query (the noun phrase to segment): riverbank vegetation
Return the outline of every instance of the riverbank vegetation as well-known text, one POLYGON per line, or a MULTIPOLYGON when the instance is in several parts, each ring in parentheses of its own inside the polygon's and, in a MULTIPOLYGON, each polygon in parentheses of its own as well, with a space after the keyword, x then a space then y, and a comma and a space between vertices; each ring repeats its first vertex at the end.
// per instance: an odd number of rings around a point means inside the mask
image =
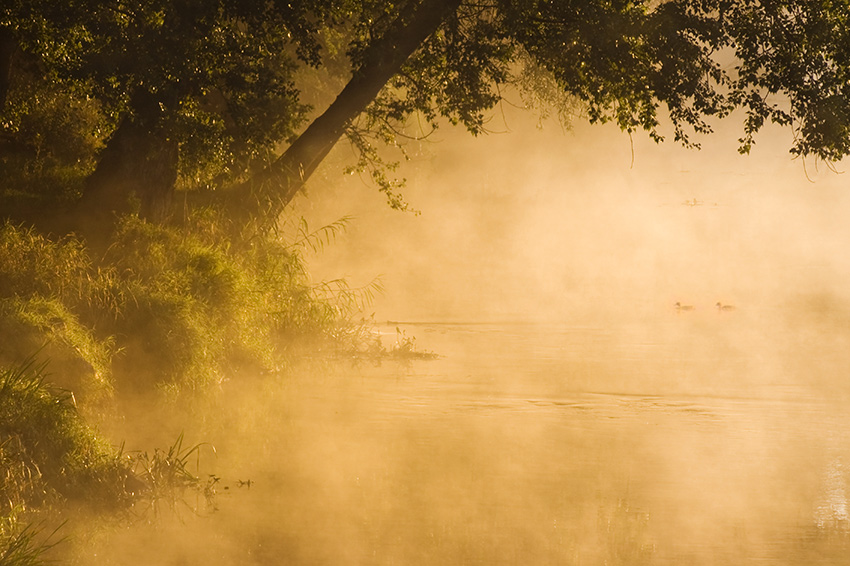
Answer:
POLYGON ((99 509, 151 507, 188 490, 210 496, 216 490, 189 470, 188 459, 200 446, 184 449, 182 436, 170 447, 127 453, 116 447, 121 439, 106 439, 97 432, 97 423, 116 415, 123 403, 145 398, 150 403, 176 407, 216 393, 224 380, 260 373, 279 373, 297 356, 330 356, 336 358, 414 358, 418 353, 409 337, 386 349, 373 331, 373 321, 360 313, 382 288, 378 279, 360 288, 351 288, 344 279, 312 283, 306 265, 307 255, 320 252, 346 229, 348 217, 312 231, 303 220, 281 223, 280 230, 235 247, 212 214, 198 215, 187 228, 155 224, 130 213, 119 220, 110 241, 96 254, 84 239, 72 234, 57 237, 21 223, 4 222, 0 227, 0 455, 3 473, 0 489, 0 564, 36 564, 58 539, 47 536, 55 526, 38 528, 45 516, 61 516, 64 508, 84 502, 99 509))
POLYGON ((88 423, 81 413, 72 392, 50 384, 43 365, 30 360, 21 365, 0 371, 0 525, 0 565, 38 565, 53 547, 64 541, 62 517, 69 508, 115 516, 130 510, 142 517, 152 508, 155 513, 164 501, 171 507, 189 491, 201 494, 208 499, 214 497, 211 481, 201 481, 198 470, 191 471, 190 461, 203 448, 201 444, 184 447, 182 433, 169 448, 127 453, 113 445, 88 423))
MULTIPOLYGON (((217 242, 210 226, 184 233, 130 216, 123 219, 104 255, 93 262, 83 242, 71 235, 56 241, 29 228, 8 223, 0 227, 0 260, 6 268, 0 276, 0 332, 6 345, 0 353, 6 365, 40 349, 43 357, 53 360, 50 368, 56 383, 90 399, 109 395, 114 388, 192 390, 221 380, 224 375, 246 366, 267 372, 282 363, 279 354, 306 339, 332 341, 345 335, 349 316, 380 287, 377 281, 364 289, 349 289, 344 282, 311 284, 302 257, 302 240, 290 245, 273 238, 257 241, 237 254, 217 242)), ((306 234, 304 238, 319 238, 320 234, 306 234)))
POLYGON ((126 454, 96 432, 96 424, 124 401, 142 396, 172 405, 214 392, 223 379, 249 373, 278 372, 300 351, 379 356, 386 352, 374 346, 370 322, 353 316, 381 288, 377 281, 361 289, 352 289, 343 281, 310 283, 303 254, 331 241, 345 226, 347 219, 313 232, 301 221, 286 240, 279 234, 255 241, 237 252, 222 243, 214 222, 200 218, 190 232, 153 224, 132 215, 124 216, 103 254, 94 257, 84 241, 72 235, 56 238, 8 221, 0 227, 0 354, 0 487, 0 564, 29 564, 54 544, 33 524, 71 503, 111 509, 158 501, 184 489, 210 490, 188 467, 188 457, 200 447, 182 448, 182 437, 169 448, 126 454))

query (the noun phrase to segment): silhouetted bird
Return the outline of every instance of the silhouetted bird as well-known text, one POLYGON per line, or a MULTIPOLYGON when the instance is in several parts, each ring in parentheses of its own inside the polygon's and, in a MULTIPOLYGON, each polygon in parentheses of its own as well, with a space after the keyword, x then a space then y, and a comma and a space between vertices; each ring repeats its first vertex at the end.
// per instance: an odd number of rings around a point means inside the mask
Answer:
POLYGON ((717 302, 715 306, 719 312, 728 311, 732 311, 736 310, 736 307, 732 305, 725 305, 720 302, 717 302))
POLYGON ((674 306, 675 307, 677 311, 691 311, 695 310, 695 307, 691 305, 683 305, 679 302, 676 302, 674 306))

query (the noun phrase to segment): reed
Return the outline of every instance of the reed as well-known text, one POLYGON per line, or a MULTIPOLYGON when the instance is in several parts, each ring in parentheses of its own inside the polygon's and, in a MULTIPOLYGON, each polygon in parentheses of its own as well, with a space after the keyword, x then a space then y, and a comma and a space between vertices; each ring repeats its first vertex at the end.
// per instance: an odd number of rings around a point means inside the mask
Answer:
POLYGON ((44 529, 37 525, 30 524, 20 527, 16 521, 2 520, 0 524, 0 566, 39 566, 48 562, 46 555, 51 549, 66 539, 55 537, 62 526, 61 525, 45 536, 44 529))
POLYGON ((85 422, 77 410, 74 396, 70 391, 54 388, 45 380, 44 365, 30 360, 18 366, 0 371, 0 460, 4 469, 0 491, 0 515, 7 516, 15 509, 26 511, 56 504, 69 499, 95 506, 114 506, 126 501, 128 496, 124 489, 124 481, 130 472, 126 461, 85 422))
POLYGON ((438 354, 427 350, 417 350, 416 345, 416 338, 413 336, 408 336, 406 332, 398 327, 396 327, 396 338, 395 342, 390 349, 389 354, 392 358, 399 359, 434 359, 438 357, 438 354))
POLYGON ((214 447, 205 443, 200 443, 184 448, 184 435, 182 431, 173 444, 166 449, 155 449, 152 453, 142 452, 133 458, 135 478, 147 487, 147 495, 153 499, 171 498, 189 488, 201 488, 201 480, 197 474, 200 469, 200 451, 202 447, 207 446, 214 452, 214 447), (190 471, 191 461, 194 457, 196 472, 190 471))
POLYGON ((306 254, 317 253, 343 233, 351 219, 347 217, 312 231, 304 220, 285 223, 278 232, 266 234, 235 251, 228 245, 223 220, 198 212, 182 229, 152 224, 132 215, 124 217, 104 255, 93 262, 83 242, 70 236, 53 241, 30 228, 7 223, 0 226, 0 261, 6 267, 0 277, 0 365, 14 363, 41 347, 53 361, 53 380, 84 398, 108 397, 115 388, 132 392, 161 390, 171 398, 199 393, 241 371, 258 372, 280 367, 305 344, 314 349, 362 349, 362 324, 354 321, 383 289, 379 278, 361 287, 352 287, 343 279, 312 283, 306 268, 306 254))

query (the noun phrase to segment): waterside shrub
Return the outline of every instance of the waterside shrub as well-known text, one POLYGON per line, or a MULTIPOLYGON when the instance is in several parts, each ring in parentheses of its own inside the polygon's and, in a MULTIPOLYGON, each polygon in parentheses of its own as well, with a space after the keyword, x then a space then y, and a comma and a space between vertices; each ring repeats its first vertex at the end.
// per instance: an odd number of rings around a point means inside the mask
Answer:
POLYGON ((312 284, 305 268, 304 251, 315 250, 344 227, 344 220, 310 233, 302 222, 289 241, 277 234, 256 238, 237 251, 230 249, 228 237, 218 227, 224 224, 199 212, 181 229, 148 223, 134 215, 123 218, 105 253, 93 261, 83 241, 70 236, 54 240, 26 227, 5 223, 0 230, 0 363, 12 364, 40 348, 52 362, 50 379, 85 399, 109 394, 113 386, 135 392, 159 389, 176 393, 203 390, 240 370, 265 371, 279 367, 300 342, 310 342, 310 346, 351 348, 360 335, 359 324, 350 322, 353 315, 380 287, 377 281, 361 289, 350 289, 343 280, 312 284))

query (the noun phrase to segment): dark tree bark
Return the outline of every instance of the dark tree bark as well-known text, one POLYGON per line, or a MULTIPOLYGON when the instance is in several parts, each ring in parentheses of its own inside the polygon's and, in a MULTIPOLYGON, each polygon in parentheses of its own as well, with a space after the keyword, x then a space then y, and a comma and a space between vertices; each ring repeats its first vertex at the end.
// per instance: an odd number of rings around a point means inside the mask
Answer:
MULTIPOLYGON (((347 127, 376 97, 380 91, 416 50, 460 5, 463 0, 422 0, 411 10, 398 17, 387 33, 368 48, 349 82, 325 112, 313 121, 280 158, 251 179, 224 192, 218 204, 226 207, 236 235, 247 235, 256 227, 266 227, 272 224, 339 140, 347 127)), ((148 92, 139 92, 132 101, 133 112, 125 118, 108 142, 94 173, 88 178, 79 206, 80 231, 94 241, 110 232, 118 215, 133 210, 135 201, 143 218, 161 222, 169 217, 177 174, 178 147, 162 128, 160 101, 148 92)))
POLYGON ((386 84, 400 69, 404 63, 428 37, 436 31, 444 20, 460 6, 462 0, 424 0, 413 11, 398 18, 384 36, 369 47, 363 61, 348 83, 328 109, 311 123, 308 127, 276 161, 248 182, 231 189, 229 197, 234 223, 238 227, 252 220, 266 225, 275 221, 286 205, 290 202, 344 133, 346 127, 371 103, 386 84))
POLYGON ((4 28, 0 28, 0 112, 3 111, 10 86, 12 75, 12 65, 13 57, 17 47, 17 43, 11 30, 4 28))
POLYGON ((95 170, 87 180, 80 203, 81 218, 86 224, 81 230, 86 233, 108 232, 118 214, 129 212, 137 207, 141 216, 152 221, 161 222, 168 218, 177 177, 178 157, 178 145, 162 130, 160 117, 161 113, 159 102, 148 93, 142 92, 133 99, 133 113, 125 118, 108 141, 95 170))

